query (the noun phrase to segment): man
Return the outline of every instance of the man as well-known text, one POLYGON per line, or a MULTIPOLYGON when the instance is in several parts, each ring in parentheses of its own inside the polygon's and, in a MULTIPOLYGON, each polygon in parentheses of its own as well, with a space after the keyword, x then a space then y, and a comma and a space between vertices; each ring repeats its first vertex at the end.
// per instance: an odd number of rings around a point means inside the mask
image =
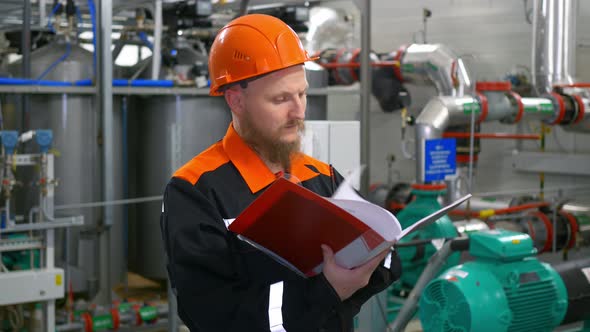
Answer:
POLYGON ((237 18, 221 29, 212 46, 210 57, 211 95, 223 95, 232 113, 232 121, 224 138, 177 170, 167 186, 164 197, 161 225, 168 261, 168 272, 177 296, 180 317, 192 331, 335 331, 352 331, 352 321, 363 303, 399 277, 399 260, 385 251, 360 267, 350 270, 337 266, 331 248, 323 245, 324 265, 323 272, 315 277, 303 278, 226 230, 229 221, 237 216, 278 177, 288 173, 300 181, 303 186, 323 196, 330 196, 343 178, 330 166, 300 153, 300 135, 304 126, 307 84, 303 62, 312 60, 304 50, 296 34, 280 20, 270 16, 255 14, 237 18))

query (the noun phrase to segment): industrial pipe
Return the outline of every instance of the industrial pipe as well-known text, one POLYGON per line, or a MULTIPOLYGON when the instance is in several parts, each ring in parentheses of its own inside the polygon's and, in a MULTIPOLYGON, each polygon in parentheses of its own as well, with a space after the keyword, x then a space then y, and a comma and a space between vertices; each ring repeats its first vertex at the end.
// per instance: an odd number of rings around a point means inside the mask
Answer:
MULTIPOLYGON (((321 63, 321 66, 327 69, 342 68, 358 68, 361 66, 360 63, 356 62, 346 62, 344 63, 321 63)), ((397 61, 377 61, 375 62, 371 62, 370 65, 372 67, 399 67, 400 63, 397 61)))
MULTIPOLYGON (((529 140, 539 140, 541 135, 529 134, 521 134, 499 133, 474 133, 474 138, 497 139, 506 139, 529 140)), ((463 132, 443 132, 443 138, 470 138, 472 134, 463 132)))
POLYGON ((153 15, 155 19, 154 36, 154 44, 152 56, 152 79, 156 80, 159 78, 161 66, 161 43, 163 27, 162 8, 162 0, 155 0, 155 7, 153 15))
MULTIPOLYGON (((359 81, 361 75, 360 71, 362 70, 361 66, 363 50, 359 48, 350 49, 344 48, 338 49, 327 49, 315 54, 320 57, 318 62, 321 66, 329 70, 330 77, 334 84, 343 85, 349 85, 359 81)), ((379 67, 374 65, 380 62, 378 57, 374 52, 369 52, 369 58, 368 65, 371 67, 379 67)), ((391 67, 400 62, 394 61, 386 61, 391 67)))
MULTIPOLYGON (((27 79, 31 77, 31 47, 32 49, 31 40, 31 5, 30 1, 24 1, 23 14, 23 29, 21 38, 22 60, 22 76, 27 79)), ((25 130, 29 129, 29 125, 28 121, 30 112, 31 102, 29 95, 24 94, 21 96, 22 104, 22 114, 21 118, 22 128, 25 130)))
MULTIPOLYGON (((97 50, 101 56, 97 58, 98 62, 97 76, 100 111, 102 118, 102 126, 103 148, 102 152, 103 178, 103 196, 105 201, 113 200, 115 192, 114 171, 112 166, 114 157, 113 120, 113 114, 112 81, 113 77, 112 44, 112 1, 108 0, 99 1, 100 6, 99 8, 97 21, 100 33, 97 39, 97 50)), ((99 255, 98 262, 99 280, 101 280, 99 292, 94 299, 98 302, 110 302, 112 285, 111 281, 110 250, 110 227, 113 222, 113 211, 112 207, 108 206, 103 208, 103 214, 102 231, 99 235, 99 255)))
MULTIPOLYGON (((470 123, 472 113, 478 114, 474 121, 478 123, 491 120, 510 121, 505 119, 513 119, 522 118, 547 121, 552 124, 556 121, 561 121, 562 107, 556 108, 557 101, 547 98, 520 98, 516 99, 510 94, 502 94, 502 98, 488 98, 481 93, 477 98, 469 96, 458 97, 444 96, 433 97, 427 104, 416 119, 416 178, 419 183, 424 183, 425 140, 441 138, 445 129, 452 125, 464 125, 470 123), (519 102, 514 103, 513 99, 519 102)), ((557 99, 554 95, 548 97, 557 99)))
POLYGON ((473 83, 470 78, 469 72, 466 67, 462 59, 447 47, 441 44, 411 44, 410 46, 400 48, 394 58, 401 63, 400 70, 400 76, 403 82, 418 84, 434 85, 441 96, 455 96, 460 97, 471 93, 473 83))
POLYGON ((488 209, 476 211, 469 211, 456 209, 449 212, 449 214, 454 215, 468 216, 482 218, 486 218, 495 215, 509 214, 542 207, 546 207, 551 204, 548 202, 537 202, 533 203, 527 203, 523 204, 500 209, 488 209))
POLYGON ((39 14, 39 28, 43 29, 44 27, 45 29, 46 15, 46 0, 39 0, 38 6, 39 14))
POLYGON ((590 258, 583 258, 576 260, 567 262, 563 262, 553 266, 565 283, 568 295, 568 302, 566 315, 561 323, 566 324, 582 321, 586 321, 590 319, 590 283, 588 283, 588 276, 584 273, 590 269, 590 258))
POLYGON ((554 84, 569 84, 574 83, 573 73, 575 72, 576 18, 578 7, 578 1, 570 0, 535 0, 533 4, 532 60, 533 73, 532 82, 539 96, 551 92, 554 84))
MULTIPOLYGON (((375 54, 370 54, 370 67, 393 67, 396 78, 405 83, 432 86, 436 88, 440 96, 461 96, 471 93, 473 83, 469 77, 469 73, 463 61, 444 45, 438 44, 413 44, 405 46, 381 59, 375 54)), ((351 84, 359 80, 356 69, 360 67, 359 59, 362 49, 327 49, 315 54, 321 56, 319 63, 326 69, 330 69, 336 83, 346 85, 351 84)))
POLYGON ((552 101, 546 98, 522 98, 522 103, 524 107, 524 111, 528 120, 544 120, 553 117, 555 113, 552 101))
MULTIPOLYGON (((425 178, 424 162, 425 160, 425 141, 431 139, 441 138, 442 134, 449 125, 468 124, 470 119, 471 112, 479 112, 480 108, 478 100, 470 96, 458 97, 442 96, 438 96, 431 99, 424 108, 416 120, 416 127, 415 131, 416 135, 416 148, 415 152, 416 160, 416 178, 418 183, 423 183, 425 178)), ((483 111, 481 112, 478 122, 485 119, 483 111)))
MULTIPOLYGON (((74 81, 75 82, 63 81, 41 80, 14 78, 0 78, 0 85, 29 85, 52 86, 92 86, 92 80, 90 79, 74 81)), ((156 80, 136 79, 132 80, 122 79, 113 79, 112 84, 115 87, 125 86, 138 87, 174 87, 174 80, 156 80)))
POLYGON ((563 129, 569 131, 583 133, 590 133, 590 98, 583 98, 579 96, 573 96, 576 98, 576 102, 578 111, 577 115, 575 119, 572 123, 568 125, 562 126, 563 129))
POLYGON ((365 165, 366 169, 362 173, 360 181, 360 188, 362 194, 368 194, 370 174, 370 137, 369 133, 370 129, 370 116, 369 118, 370 109, 372 80, 372 74, 370 65, 371 59, 371 4, 371 0, 357 1, 356 5, 361 14, 361 49, 358 56, 360 60, 360 127, 360 144, 360 158, 361 164, 365 165))
POLYGON ((590 82, 577 82, 579 83, 565 84, 558 84, 554 85, 554 88, 581 88, 590 89, 590 82))
POLYGON ((91 19, 93 37, 92 40, 94 49, 93 56, 93 72, 96 79, 97 63, 97 54, 98 50, 97 45, 97 38, 96 9, 93 0, 88 0, 88 6, 91 19))

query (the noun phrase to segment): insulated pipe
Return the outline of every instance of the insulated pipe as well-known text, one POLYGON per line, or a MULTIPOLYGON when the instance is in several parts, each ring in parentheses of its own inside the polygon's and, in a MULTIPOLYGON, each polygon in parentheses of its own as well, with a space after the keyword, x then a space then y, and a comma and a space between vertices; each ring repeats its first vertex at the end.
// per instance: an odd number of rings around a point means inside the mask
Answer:
POLYGON ((528 120, 546 120, 551 118, 555 116, 555 109, 552 100, 547 98, 522 98, 522 103, 524 107, 524 116, 528 120))
POLYGON ((535 0, 533 6, 532 58, 532 65, 533 69, 532 82, 538 95, 551 92, 554 84, 563 83, 574 83, 573 74, 575 72, 576 18, 578 6, 578 1, 572 0, 535 0))
POLYGON ((513 103, 506 94, 500 99, 489 99, 480 94, 477 99, 470 96, 458 97, 440 96, 432 98, 424 108, 416 120, 416 154, 416 179, 418 183, 424 183, 425 140, 441 138, 446 128, 452 125, 464 125, 470 123, 472 112, 479 113, 475 120, 479 123, 494 120, 502 120, 508 118, 517 118, 520 113, 520 118, 550 121, 558 117, 552 99, 542 98, 518 98, 523 107, 518 103, 513 103))
POLYGON ((440 138, 444 130, 448 127, 451 122, 457 121, 464 117, 463 108, 463 104, 477 104, 477 101, 471 97, 453 98, 455 97, 433 97, 426 105, 416 120, 416 181, 419 183, 424 183, 425 176, 424 163, 426 156, 424 156, 426 140, 440 138))
POLYGON ((154 46, 152 56, 152 79, 155 80, 159 79, 161 64, 161 46, 163 25, 162 12, 162 0, 155 0, 154 19, 155 17, 154 38, 154 46))
POLYGON ((408 83, 434 85, 440 96, 463 96, 471 93, 473 83, 469 77, 469 73, 463 61, 448 48, 440 44, 411 44, 409 47, 400 49, 395 57, 401 63, 400 70, 400 75, 404 83, 408 83))

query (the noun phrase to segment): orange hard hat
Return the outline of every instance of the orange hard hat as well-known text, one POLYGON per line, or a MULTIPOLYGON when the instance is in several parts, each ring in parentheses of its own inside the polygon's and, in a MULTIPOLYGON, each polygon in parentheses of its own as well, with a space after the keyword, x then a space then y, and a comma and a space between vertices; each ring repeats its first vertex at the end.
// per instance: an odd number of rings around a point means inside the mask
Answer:
POLYGON ((217 35, 211 47, 209 58, 209 75, 211 80, 210 95, 215 96, 223 95, 223 87, 233 83, 241 81, 316 59, 310 57, 304 49, 298 36, 289 26, 279 19, 272 16, 261 14, 248 14, 235 19, 222 28, 217 35))

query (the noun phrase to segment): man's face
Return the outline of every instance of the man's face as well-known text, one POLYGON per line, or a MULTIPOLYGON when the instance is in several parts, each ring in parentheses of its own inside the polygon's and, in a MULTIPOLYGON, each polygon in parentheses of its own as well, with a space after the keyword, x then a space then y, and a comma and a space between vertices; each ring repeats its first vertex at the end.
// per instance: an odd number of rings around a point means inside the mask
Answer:
POLYGON ((272 162, 278 162, 284 164, 292 153, 297 152, 300 146, 300 135, 304 129, 304 123, 306 104, 306 92, 308 87, 303 66, 291 67, 275 72, 249 83, 248 87, 242 91, 244 99, 244 111, 239 120, 242 133, 244 139, 267 157, 272 162))

